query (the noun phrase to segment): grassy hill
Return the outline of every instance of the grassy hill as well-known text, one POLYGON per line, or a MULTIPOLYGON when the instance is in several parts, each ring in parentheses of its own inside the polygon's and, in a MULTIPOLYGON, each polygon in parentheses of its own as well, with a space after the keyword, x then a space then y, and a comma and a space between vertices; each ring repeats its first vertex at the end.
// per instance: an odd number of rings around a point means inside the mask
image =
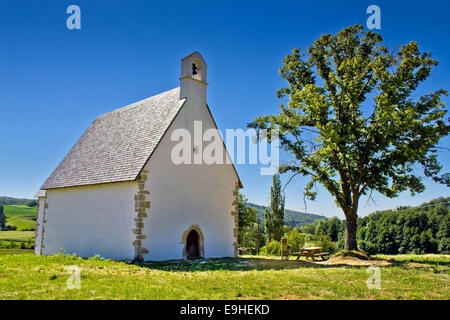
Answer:
MULTIPOLYGON (((292 210, 285 209, 285 224, 294 227, 299 227, 305 225, 310 224, 317 220, 324 219, 328 219, 324 216, 300 212, 292 210)), ((264 220, 264 212, 266 208, 265 206, 255 204, 251 203, 246 203, 250 207, 256 208, 257 212, 257 216, 261 222, 264 220)))
POLYGON ((36 225, 37 207, 30 207, 23 205, 4 205, 4 211, 7 218, 6 225, 12 225, 17 227, 17 231, 26 230, 30 230, 35 229, 36 225))
POLYGON ((26 205, 31 201, 37 201, 34 199, 27 199, 8 197, 4 196, 0 196, 0 205, 26 205))
POLYGON ((4 241, 2 240, 8 241, 25 242, 31 239, 33 240, 35 235, 33 231, 1 231, 0 234, 0 241, 4 241))
POLYGON ((6 225, 11 225, 17 227, 16 231, 30 230, 34 230, 36 226, 37 208, 37 204, 36 200, 32 199, 15 198, 11 197, 4 196, 0 196, 0 205, 3 205, 5 214, 7 219, 6 225), (29 204, 34 204, 35 206, 29 206, 29 204))

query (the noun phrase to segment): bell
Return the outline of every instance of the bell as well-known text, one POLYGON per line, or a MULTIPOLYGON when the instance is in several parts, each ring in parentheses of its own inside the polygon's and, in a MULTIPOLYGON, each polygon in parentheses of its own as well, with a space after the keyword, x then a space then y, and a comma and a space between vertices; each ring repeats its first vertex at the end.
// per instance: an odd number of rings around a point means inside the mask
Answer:
POLYGON ((196 63, 192 63, 192 74, 195 75, 198 73, 198 71, 197 73, 198 67, 194 64, 196 63))

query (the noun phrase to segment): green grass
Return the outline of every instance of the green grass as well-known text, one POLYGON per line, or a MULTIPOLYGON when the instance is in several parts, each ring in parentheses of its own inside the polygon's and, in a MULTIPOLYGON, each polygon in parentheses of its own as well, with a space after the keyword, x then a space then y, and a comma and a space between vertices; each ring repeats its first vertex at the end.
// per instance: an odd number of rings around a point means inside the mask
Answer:
POLYGON ((31 238, 33 240, 35 235, 35 231, 0 231, 0 240, 5 240, 9 241, 13 240, 14 241, 18 241, 22 242, 23 241, 27 241, 31 238))
POLYGON ((212 259, 191 261, 174 261, 154 262, 139 266, 115 261, 92 259, 84 259, 66 255, 48 256, 38 256, 28 253, 19 253, 15 250, 12 254, 0 254, 0 299, 446 299, 450 299, 450 255, 425 255, 379 256, 379 260, 373 262, 387 265, 381 267, 381 290, 368 290, 366 281, 370 275, 366 271, 366 266, 356 266, 340 261, 336 265, 300 260, 281 261, 278 257, 253 257, 212 259), (70 274, 65 270, 70 265, 77 265, 81 270, 81 289, 68 290, 65 285, 70 274))
POLYGON ((8 218, 16 216, 26 216, 36 218, 37 214, 37 208, 35 207, 30 207, 23 205, 4 205, 4 212, 7 218, 8 218))
POLYGON ((34 229, 36 228, 36 224, 37 208, 35 207, 30 207, 23 205, 4 205, 4 211, 7 218, 6 224, 9 225, 16 226, 18 231, 34 229))
POLYGON ((0 255, 5 255, 20 254, 29 253, 31 254, 35 251, 31 249, 10 249, 0 248, 0 255))
POLYGON ((10 218, 7 220, 7 224, 10 225, 16 226, 18 231, 35 229, 36 227, 36 221, 34 220, 32 220, 26 217, 19 217, 21 216, 17 217, 10 218))

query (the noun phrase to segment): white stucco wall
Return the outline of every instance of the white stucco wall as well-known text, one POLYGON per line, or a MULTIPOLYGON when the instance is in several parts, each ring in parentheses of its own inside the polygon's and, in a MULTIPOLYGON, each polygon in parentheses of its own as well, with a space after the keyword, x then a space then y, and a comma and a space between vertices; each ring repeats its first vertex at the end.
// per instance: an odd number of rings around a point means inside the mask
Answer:
POLYGON ((203 130, 214 127, 213 121, 205 105, 199 105, 195 99, 188 99, 144 169, 150 170, 144 188, 150 192, 151 207, 148 212, 149 216, 144 221, 144 233, 147 237, 143 242, 143 247, 149 250, 149 254, 144 254, 145 260, 181 259, 184 245, 180 243, 182 239, 182 235, 191 225, 198 225, 204 234, 204 249, 205 257, 213 257, 234 256, 234 243, 234 217, 230 214, 233 209, 232 203, 234 199, 232 192, 238 179, 232 165, 208 165, 204 164, 176 165, 171 161, 171 151, 176 142, 171 142, 171 133, 178 128, 186 128, 193 134, 194 120, 202 122, 203 130))
MULTIPOLYGON (((134 237, 132 230, 134 226, 134 196, 138 190, 136 182, 126 182, 47 190, 46 202, 48 206, 45 211, 44 237, 42 255, 56 254, 64 247, 64 252, 76 254, 83 257, 89 257, 98 254, 103 257, 114 259, 134 259, 134 248, 132 244, 134 237)), ((45 207, 41 204, 40 211, 45 207)))

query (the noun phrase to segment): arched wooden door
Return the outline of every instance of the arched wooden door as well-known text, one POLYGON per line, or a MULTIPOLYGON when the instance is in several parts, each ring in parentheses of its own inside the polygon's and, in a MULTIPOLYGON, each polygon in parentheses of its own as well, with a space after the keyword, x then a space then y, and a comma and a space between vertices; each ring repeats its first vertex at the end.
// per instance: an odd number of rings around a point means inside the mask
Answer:
POLYGON ((188 235, 186 241, 186 256, 189 260, 190 259, 200 258, 200 252, 199 235, 196 230, 191 230, 188 235))

